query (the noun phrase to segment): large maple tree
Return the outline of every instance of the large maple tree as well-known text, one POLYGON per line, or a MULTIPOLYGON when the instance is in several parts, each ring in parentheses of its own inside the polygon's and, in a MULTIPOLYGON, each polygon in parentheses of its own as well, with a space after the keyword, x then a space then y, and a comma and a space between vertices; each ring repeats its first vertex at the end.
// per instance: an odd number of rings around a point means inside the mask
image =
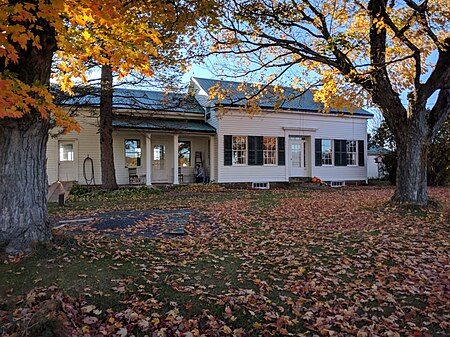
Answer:
POLYGON ((154 72, 151 61, 165 45, 170 45, 172 55, 183 52, 185 46, 192 42, 189 36, 183 35, 195 26, 199 18, 211 19, 215 2, 210 0, 200 2, 191 0, 175 1, 70 0, 0 0, 0 210, 0 241, 6 244, 10 253, 28 246, 32 241, 45 241, 51 238, 46 201, 48 185, 46 170, 46 147, 49 128, 62 126, 66 131, 78 129, 77 123, 54 104, 48 90, 52 73, 52 65, 57 60, 57 71, 53 73, 61 88, 70 92, 74 77, 85 79, 87 61, 109 66, 116 72, 124 76, 134 69, 150 77, 154 72), (180 34, 162 34, 169 29, 180 34))
POLYGON ((265 79, 270 83, 289 74, 297 74, 291 77, 294 86, 311 86, 312 81, 320 84, 315 88, 315 99, 324 103, 325 109, 373 105, 380 109, 395 138, 398 148, 397 186, 392 200, 396 203, 411 203, 425 205, 429 202, 427 191, 427 155, 429 146, 446 119, 450 110, 450 2, 446 0, 372 0, 368 1, 348 0, 244 0, 228 1, 224 9, 220 29, 211 32, 213 53, 227 55, 228 62, 232 55, 236 55, 238 65, 242 70, 241 76, 258 73, 262 70, 269 74, 265 79))

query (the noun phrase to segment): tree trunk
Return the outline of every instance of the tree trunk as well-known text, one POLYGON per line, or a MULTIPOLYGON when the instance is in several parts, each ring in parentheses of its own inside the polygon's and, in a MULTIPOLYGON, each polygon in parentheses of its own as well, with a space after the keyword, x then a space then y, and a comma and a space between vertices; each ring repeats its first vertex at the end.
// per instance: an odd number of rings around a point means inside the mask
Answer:
POLYGON ((114 190, 118 188, 115 173, 113 145, 113 139, 112 135, 113 131, 112 121, 113 121, 112 101, 113 97, 112 86, 112 71, 111 67, 103 65, 101 73, 101 86, 100 109, 100 135, 101 157, 102 188, 109 190, 114 190))
MULTIPOLYGON (((29 111, 21 118, 0 118, 0 242, 7 245, 6 249, 7 253, 15 253, 29 248, 31 243, 35 241, 47 241, 51 239, 51 232, 48 219, 47 198, 48 184, 46 166, 46 148, 50 123, 50 119, 42 117, 41 113, 31 106, 29 111)), ((51 24, 44 19, 39 17, 39 1, 33 0, 25 2, 30 5, 31 10, 37 21, 24 21, 15 15, 8 16, 8 20, 11 25, 23 25, 27 32, 35 35, 41 46, 37 47, 29 40, 25 48, 17 42, 14 46, 18 54, 17 62, 5 62, 5 58, 0 58, 0 72, 8 72, 24 83, 33 86, 48 86, 50 82, 51 67, 53 55, 57 48, 56 33, 51 24)), ((25 1, 8 1, 9 4, 17 3, 24 5, 25 1)))
POLYGON ((396 136, 397 150, 397 156, 396 189, 391 201, 402 204, 405 203, 422 205, 424 206, 428 204, 429 200, 427 192, 427 160, 429 143, 428 134, 428 127, 425 118, 425 111, 417 114, 414 120, 409 121, 396 136))
POLYGON ((12 254, 27 249, 33 241, 47 241, 51 239, 51 232, 47 212, 47 196, 48 186, 46 166, 46 148, 49 128, 48 121, 35 122, 27 127, 23 125, 22 120, 6 119, 0 120, 0 241, 7 245, 6 252, 12 254))

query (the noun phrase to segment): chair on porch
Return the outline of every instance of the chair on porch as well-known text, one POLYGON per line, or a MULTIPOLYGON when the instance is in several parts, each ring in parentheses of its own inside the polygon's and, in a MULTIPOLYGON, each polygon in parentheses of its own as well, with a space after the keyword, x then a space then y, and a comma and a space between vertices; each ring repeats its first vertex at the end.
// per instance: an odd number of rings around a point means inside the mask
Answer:
POLYGON ((137 173, 137 168, 128 168, 129 178, 129 184, 138 184, 140 183, 140 179, 137 173))
POLYGON ((182 172, 181 171, 181 167, 178 167, 178 179, 179 183, 183 183, 183 179, 184 177, 182 172))

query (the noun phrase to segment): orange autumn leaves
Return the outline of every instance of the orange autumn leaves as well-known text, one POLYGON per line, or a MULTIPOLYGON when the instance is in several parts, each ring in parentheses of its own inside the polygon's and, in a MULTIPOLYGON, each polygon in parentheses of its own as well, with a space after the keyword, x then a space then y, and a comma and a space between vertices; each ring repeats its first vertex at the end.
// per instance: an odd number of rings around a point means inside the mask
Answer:
POLYGON ((0 117, 21 118, 24 114, 36 111, 44 118, 51 117, 57 125, 62 126, 68 130, 77 128, 76 124, 52 103, 51 96, 46 93, 45 83, 22 83, 15 74, 7 71, 8 65, 24 61, 27 52, 42 49, 39 33, 46 27, 50 26, 56 39, 57 49, 54 60, 56 65, 52 78, 64 91, 71 93, 75 80, 87 82, 87 62, 99 65, 109 65, 121 76, 125 76, 134 70, 148 76, 153 75, 152 61, 159 58, 168 50, 172 51, 172 59, 163 61, 169 64, 176 61, 189 42, 182 38, 183 34, 196 27, 197 19, 211 15, 215 0, 174 2, 156 1, 139 1, 125 2, 118 0, 36 0, 13 3, 7 0, 0 0, 0 59, 3 63, 0 74, 0 117))
MULTIPOLYGON (((0 322, 5 328, 5 336, 18 336, 21 327, 33 325, 35 317, 58 317, 71 335, 96 336, 148 335, 159 336, 343 336, 409 336, 424 337, 449 335, 449 240, 448 235, 449 189, 433 188, 430 194, 443 205, 439 211, 404 211, 386 206, 393 189, 372 187, 358 187, 338 189, 310 187, 309 189, 270 190, 266 191, 238 190, 171 192, 147 201, 146 208, 171 209, 201 209, 207 217, 192 217, 186 227, 188 234, 174 238, 162 237, 150 240, 126 234, 123 229, 107 233, 74 225, 65 227, 64 241, 57 240, 53 249, 57 254, 41 261, 43 270, 56 271, 61 280, 50 280, 50 286, 40 279, 35 279, 30 269, 23 269, 20 261, 11 261, 9 266, 11 279, 23 272, 35 288, 20 294, 13 288, 4 298, 15 304, 15 310, 7 311, 0 301, 0 322), (67 291, 81 283, 82 289, 69 298, 67 291)), ((174 218, 157 216, 140 221, 139 226, 151 228, 158 221, 172 222, 174 218)))

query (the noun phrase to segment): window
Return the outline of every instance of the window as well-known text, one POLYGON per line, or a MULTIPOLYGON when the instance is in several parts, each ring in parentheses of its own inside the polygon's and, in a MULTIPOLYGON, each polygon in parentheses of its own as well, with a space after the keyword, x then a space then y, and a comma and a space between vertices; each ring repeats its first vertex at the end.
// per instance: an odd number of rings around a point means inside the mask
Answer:
POLYGON ((155 169, 164 170, 165 168, 165 161, 166 149, 165 145, 154 145, 153 152, 153 166, 155 169))
POLYGON ((233 136, 232 139, 232 164, 235 165, 244 165, 248 162, 246 162, 247 148, 247 138, 243 136, 233 136))
POLYGON ((141 159, 142 153, 140 144, 140 140, 132 139, 125 139, 125 167, 131 168, 134 167, 141 166, 141 159))
POLYGON ((335 141, 316 138, 315 141, 315 165, 318 166, 326 165, 343 166, 365 166, 365 149, 363 140, 333 140, 335 141))
POLYGON ((59 148, 59 161, 63 162, 64 161, 74 161, 74 147, 73 143, 60 143, 59 148))
POLYGON ((347 164, 348 165, 357 165, 357 142, 355 141, 356 140, 346 141, 347 164))
POLYGON ((178 163, 179 167, 190 167, 191 165, 191 142, 189 141, 180 141, 178 145, 178 163))
POLYGON ((332 146, 332 140, 322 139, 322 145, 321 149, 322 157, 322 165, 331 165, 333 164, 332 159, 332 153, 333 155, 332 146))
POLYGON ((241 165, 257 166, 264 165, 276 165, 285 166, 285 137, 242 136, 224 135, 224 166, 241 165))
POLYGON ((276 165, 277 142, 277 139, 274 137, 264 137, 263 144, 263 149, 264 165, 276 165))

